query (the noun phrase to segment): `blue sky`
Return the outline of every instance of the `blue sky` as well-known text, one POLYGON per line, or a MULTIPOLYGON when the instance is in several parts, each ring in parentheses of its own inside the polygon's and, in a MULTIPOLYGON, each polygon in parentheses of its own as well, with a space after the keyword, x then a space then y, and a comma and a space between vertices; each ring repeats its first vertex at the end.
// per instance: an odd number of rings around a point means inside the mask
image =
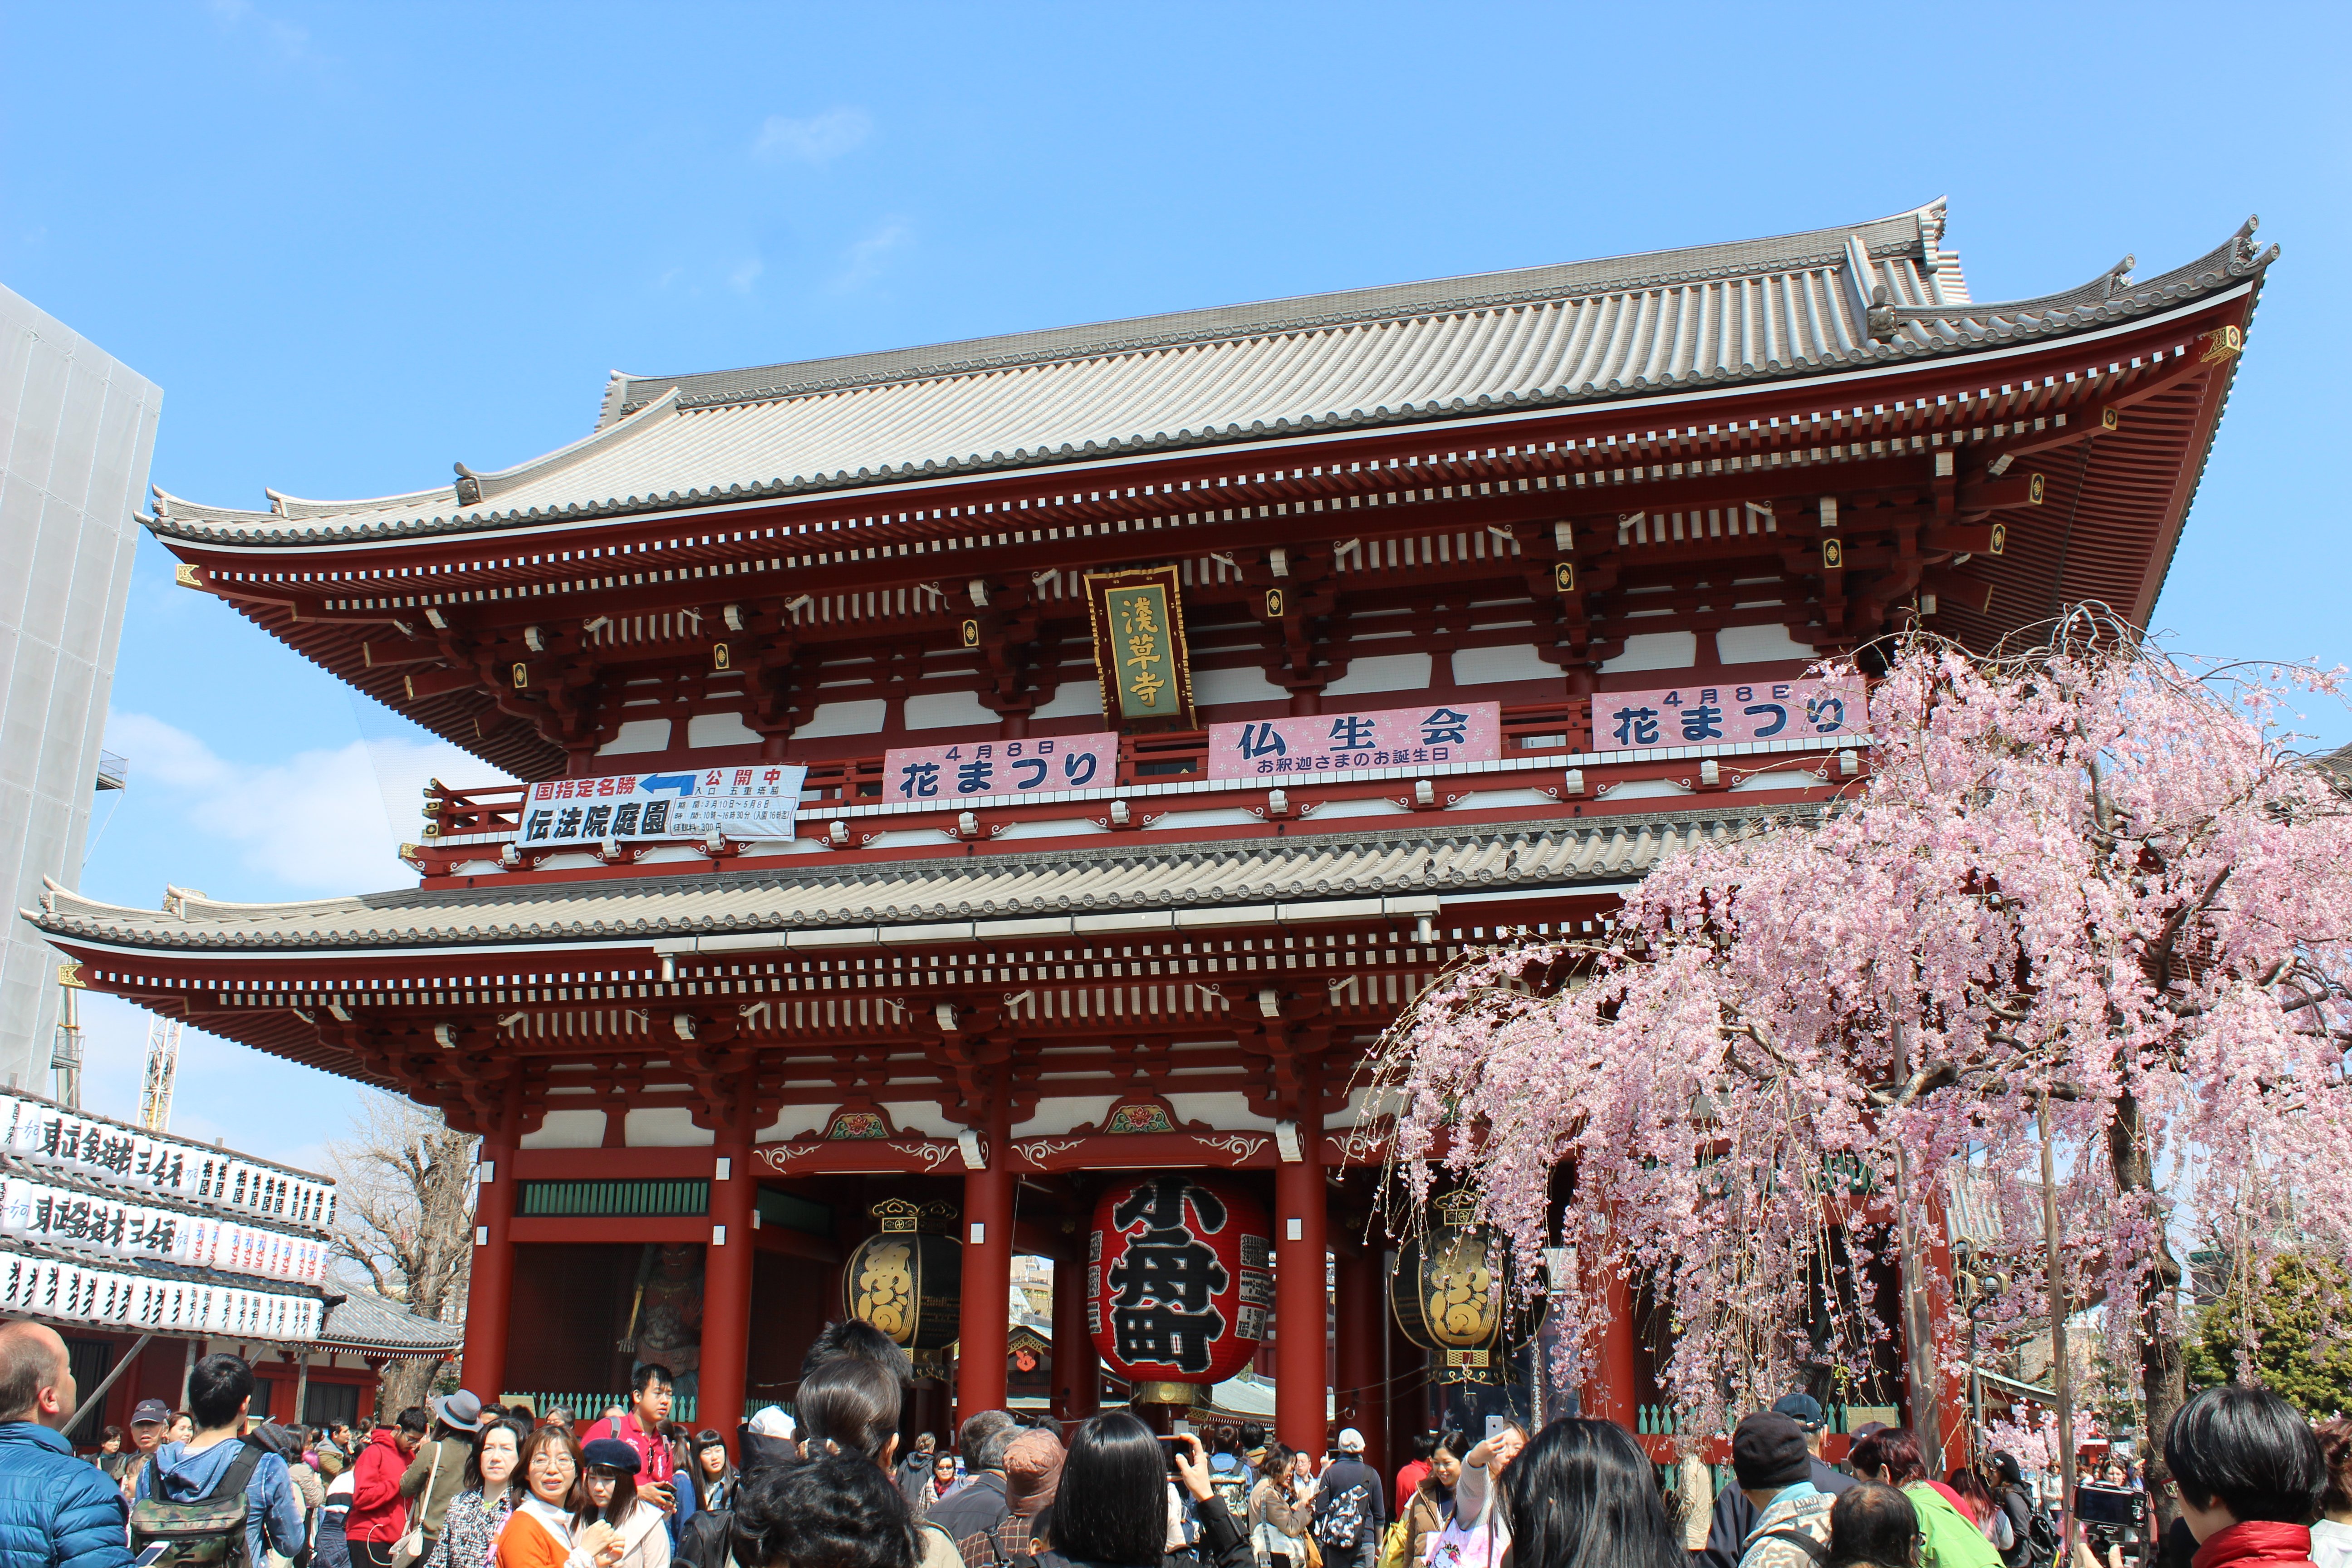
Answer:
MULTIPOLYGON (((0 0, 0 279, 166 389, 153 476, 167 490, 215 503, 261 506, 263 487, 328 499, 444 483, 455 460, 496 469, 574 439, 593 424, 605 374, 697 371, 1804 229, 1951 200, 1948 235, 1980 300, 2053 291, 2136 253, 2145 274, 2203 254, 2254 211, 2282 246, 2212 462, 2155 622, 2189 652, 2352 663, 2352 625, 2337 607, 2352 568, 2342 469, 2352 297, 2335 276, 2351 235, 2344 6, 1584 6, 1561 5, 349 5, 251 0, 68 6, 0 0)), ((168 881, 240 900, 309 897, 401 884, 386 796, 406 828, 423 776, 480 781, 488 769, 429 745, 207 599, 172 587, 165 553, 144 546, 114 688, 111 744, 132 757, 133 790, 104 800, 83 883, 95 895, 152 907, 168 881)), ((349 1085, 190 1036, 178 1126, 299 1163, 343 1129, 349 1085)), ((135 1103, 144 1016, 102 1001, 92 1007, 91 1105, 126 1114, 135 1103)), ((2352 739, 2343 712, 2315 710, 2312 728, 2331 743, 2352 739)))

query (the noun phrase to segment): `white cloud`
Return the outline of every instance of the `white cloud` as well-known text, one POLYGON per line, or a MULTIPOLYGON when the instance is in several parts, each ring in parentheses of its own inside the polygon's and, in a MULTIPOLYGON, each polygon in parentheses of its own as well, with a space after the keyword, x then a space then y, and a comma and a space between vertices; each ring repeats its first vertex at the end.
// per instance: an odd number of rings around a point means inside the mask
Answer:
POLYGON ((765 119, 751 146, 754 155, 766 159, 822 164, 856 148, 866 139, 872 129, 871 117, 862 109, 841 107, 803 120, 775 114, 765 119))
POLYGON ((264 46, 284 63, 316 66, 329 63, 313 47, 309 29, 258 11, 250 0, 209 0, 208 7, 217 26, 224 32, 233 32, 251 23, 264 46))
POLYGON ((843 255, 843 266, 834 280, 836 289, 855 289, 872 281, 882 273, 888 258, 912 241, 914 234, 911 225, 901 219, 890 218, 846 247, 843 255))
POLYGON ((415 805, 423 784, 435 775, 473 785, 499 782, 497 771, 446 742, 392 738, 352 742, 340 749, 307 751, 268 764, 237 763, 216 754, 199 738, 150 715, 115 710, 109 715, 106 749, 134 758, 141 789, 160 793, 191 829, 216 842, 236 845, 247 865, 291 887, 333 894, 380 889, 414 876, 396 858, 397 844, 416 833, 415 805))
POLYGON ((756 256, 737 263, 726 275, 730 287, 739 293, 749 294, 764 269, 763 262, 756 256))

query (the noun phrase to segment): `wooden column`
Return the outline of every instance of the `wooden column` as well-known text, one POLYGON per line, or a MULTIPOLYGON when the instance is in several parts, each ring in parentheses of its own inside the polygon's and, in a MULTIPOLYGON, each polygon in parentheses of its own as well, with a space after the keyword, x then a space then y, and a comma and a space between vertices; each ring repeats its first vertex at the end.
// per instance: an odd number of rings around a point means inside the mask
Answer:
POLYGON ((1321 1168, 1320 1083, 1310 1067, 1300 1075, 1305 1081, 1298 1100, 1308 1111, 1297 1126, 1300 1160, 1278 1163, 1276 1174, 1276 1438, 1294 1448, 1319 1456, 1326 1447, 1328 1305, 1326 1280, 1327 1199, 1321 1168))
POLYGON ((1072 1257, 1055 1258, 1053 1308, 1053 1413, 1063 1421, 1081 1420, 1099 1412, 1101 1380, 1099 1357, 1087 1324, 1087 1265, 1072 1257))
POLYGON ((1594 1360, 1580 1395, 1585 1415, 1616 1422, 1630 1432, 1636 1430, 1640 1393, 1639 1352, 1633 1293, 1629 1283, 1614 1275, 1612 1257, 1598 1260, 1604 1278, 1597 1297, 1603 1321, 1594 1360))
POLYGON ((1393 1475, 1388 1434, 1388 1400, 1382 1373, 1385 1330, 1386 1283, 1378 1253, 1354 1248, 1338 1254, 1335 1285, 1337 1372, 1336 1405, 1339 1425, 1359 1428, 1366 1440, 1366 1460, 1385 1477, 1393 1475))
POLYGON ((513 1171, 517 1140, 510 1094, 509 1107, 482 1141, 478 1153, 475 1244, 472 1253, 460 1384, 487 1405, 499 1403, 503 1396, 515 1257, 510 1234, 517 1192, 513 1171))
POLYGON ((752 1222, 758 1190, 751 1156, 751 1133, 744 1124, 752 1118, 752 1086, 746 1082, 724 1115, 721 1136, 716 1143, 709 1214, 711 1231, 706 1257, 702 1332, 696 1425, 714 1428, 732 1440, 742 1419, 750 1338, 751 1297, 753 1268, 752 1222))
POLYGON ((1010 1285, 1015 1180, 1007 1137, 1007 1100, 1002 1084, 992 1090, 981 1138, 982 1167, 965 1173, 962 1224, 964 1245, 956 1386, 957 1424, 982 1411, 1003 1408, 1006 1396, 1010 1285))

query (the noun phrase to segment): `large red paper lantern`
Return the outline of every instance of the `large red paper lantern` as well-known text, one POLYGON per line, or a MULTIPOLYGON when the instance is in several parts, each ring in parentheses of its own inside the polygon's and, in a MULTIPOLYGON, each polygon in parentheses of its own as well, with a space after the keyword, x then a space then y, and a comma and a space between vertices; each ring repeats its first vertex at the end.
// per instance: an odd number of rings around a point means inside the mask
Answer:
POLYGON ((1249 1193, 1227 1181, 1181 1173, 1160 1173, 1117 1180, 1102 1193, 1096 1210, 1087 1275, 1089 1330, 1103 1362, 1131 1383, 1139 1403, 1198 1404, 1211 1386, 1244 1368, 1256 1351, 1273 1298, 1271 1233, 1264 1210, 1249 1193))

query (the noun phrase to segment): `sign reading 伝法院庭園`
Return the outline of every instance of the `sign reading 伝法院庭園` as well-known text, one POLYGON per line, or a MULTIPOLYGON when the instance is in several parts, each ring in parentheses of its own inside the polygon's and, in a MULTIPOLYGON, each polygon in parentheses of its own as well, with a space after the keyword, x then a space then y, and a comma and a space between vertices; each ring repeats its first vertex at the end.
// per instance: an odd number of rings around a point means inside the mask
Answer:
POLYGON ((1488 761, 1500 757, 1500 704, 1487 702, 1423 705, 1418 707, 1211 725, 1208 773, 1211 778, 1244 778, 1351 769, 1488 761))
POLYGON ((1596 693, 1591 699, 1594 752, 1664 747, 1863 735, 1867 730, 1867 700, 1859 679, 1843 678, 1683 686, 1672 689, 1596 693))
POLYGON ((784 839, 794 836, 797 809, 806 773, 805 766, 763 763, 744 766, 543 781, 529 786, 517 840, 523 847, 595 844, 610 837, 622 842, 701 837, 713 829, 738 840, 784 839))

